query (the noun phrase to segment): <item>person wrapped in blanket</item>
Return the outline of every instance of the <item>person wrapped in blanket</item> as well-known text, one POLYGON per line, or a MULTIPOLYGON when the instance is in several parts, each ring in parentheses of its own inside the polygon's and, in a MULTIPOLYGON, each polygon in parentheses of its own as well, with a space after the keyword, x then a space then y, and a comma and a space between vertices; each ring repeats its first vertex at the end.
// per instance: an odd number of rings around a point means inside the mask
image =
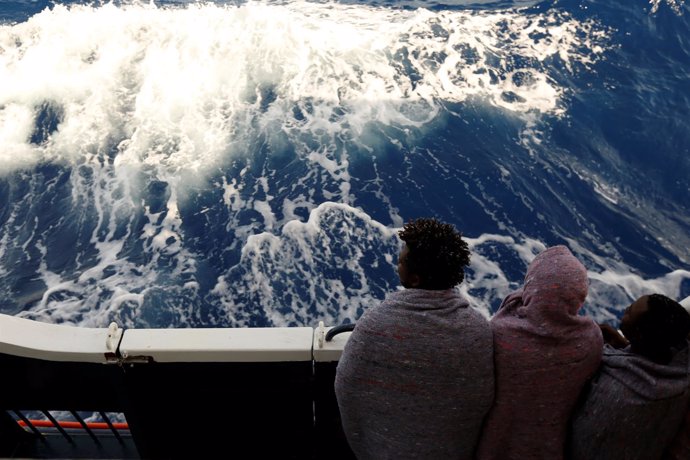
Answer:
POLYGON ((588 278, 586 269, 566 246, 553 246, 538 254, 528 267, 523 287, 506 297, 491 323, 494 340, 496 383, 496 396, 481 437, 477 456, 479 460, 558 460, 564 458, 568 420, 583 388, 599 366, 603 343, 601 331, 593 319, 579 315, 588 292, 588 278))
POLYGON ((687 337, 690 332, 690 315, 681 305, 664 295, 654 294, 640 297, 627 308, 620 322, 621 334, 611 326, 601 325, 605 343, 601 365, 572 417, 568 448, 571 460, 653 460, 672 455, 673 449, 683 449, 682 445, 671 446, 687 414, 690 397, 690 364, 687 337))
POLYGON ((398 234, 405 243, 399 256, 398 271, 403 289, 389 294, 381 304, 373 306, 360 317, 345 347, 337 368, 335 388, 345 436, 358 459, 472 460, 483 420, 492 402, 494 390, 492 335, 487 319, 469 303, 455 287, 464 279, 464 268, 469 264, 470 254, 467 244, 453 226, 433 219, 417 219, 406 224, 398 234))

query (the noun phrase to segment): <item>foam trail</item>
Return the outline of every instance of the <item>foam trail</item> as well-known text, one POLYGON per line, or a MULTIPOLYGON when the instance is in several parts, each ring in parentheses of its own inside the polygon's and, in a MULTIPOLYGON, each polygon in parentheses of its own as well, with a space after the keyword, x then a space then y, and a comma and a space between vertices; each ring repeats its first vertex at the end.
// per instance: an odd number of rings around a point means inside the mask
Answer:
MULTIPOLYGON (((240 326, 251 324, 259 315, 275 326, 308 325, 322 320, 330 324, 355 321, 364 310, 380 302, 390 290, 400 289, 395 271, 400 243, 396 236, 398 229, 383 226, 362 211, 343 204, 324 203, 312 211, 307 223, 293 221, 285 225, 281 235, 264 233, 250 237, 242 251, 242 260, 232 272, 219 278, 213 293, 225 307, 231 323, 240 326)), ((506 235, 485 234, 475 238, 464 237, 472 253, 471 263, 466 272, 466 279, 458 288, 487 319, 497 309, 503 298, 521 285, 527 266, 537 254, 547 248, 542 241, 528 238, 517 239, 506 235)), ((574 252, 588 267, 590 290, 583 312, 591 316, 597 321, 615 323, 622 310, 640 295, 657 292, 676 298, 682 294, 682 284, 690 279, 690 271, 677 270, 655 279, 646 279, 634 274, 630 267, 597 256, 576 245, 570 245, 574 252)))
MULTIPOLYGON (((567 113, 566 91, 553 76, 553 64, 566 73, 590 68, 603 54, 607 31, 594 21, 581 21, 560 10, 431 11, 305 2, 250 2, 240 5, 193 4, 163 9, 152 4, 56 5, 21 24, 0 26, 0 174, 9 183, 25 185, 34 201, 55 199, 47 190, 62 183, 69 196, 59 195, 59 205, 71 212, 55 229, 36 204, 21 221, 5 220, 0 256, 33 268, 37 286, 17 306, 27 318, 102 327, 114 319, 127 326, 310 324, 319 319, 337 322, 354 319, 396 285, 394 266, 398 245, 394 230, 357 208, 360 198, 353 166, 358 157, 376 157, 383 142, 398 146, 403 157, 412 153, 407 144, 447 114, 449 106, 472 103, 489 106, 535 131, 540 119, 567 113), (221 242, 209 249, 200 244, 207 227, 226 229, 221 242), (78 246, 70 257, 61 257, 57 237, 66 235, 78 246), (220 306, 226 317, 217 319, 209 306, 220 306), (218 281, 206 288, 208 272, 218 281)), ((513 243, 485 235, 473 243, 478 250, 467 292, 487 315, 515 281, 512 272, 490 255, 498 247, 514 247, 506 258, 523 262, 538 244, 530 242, 513 243)), ((374 195, 393 226, 403 222, 398 209, 380 189, 374 195)), ((21 214, 27 206, 16 199, 10 215, 21 214)))
POLYGON ((43 161, 79 162, 90 148, 117 147, 115 166, 134 165, 179 175, 216 168, 233 152, 241 152, 257 129, 272 138, 288 136, 295 145, 305 133, 331 141, 337 136, 360 137, 371 122, 395 126, 420 127, 438 115, 442 102, 461 102, 474 97, 517 114, 563 114, 563 90, 553 81, 543 63, 557 57, 568 67, 588 66, 602 54, 605 35, 593 22, 579 22, 556 10, 540 16, 513 11, 443 11, 382 9, 367 6, 298 2, 283 5, 251 2, 237 7, 195 4, 169 10, 152 5, 55 6, 21 24, 0 26, 0 84, 5 88, 0 99, 0 141, 7 147, 0 158, 0 170, 7 172, 43 161), (58 126, 41 145, 29 143, 37 110, 47 101, 62 112, 58 126))
POLYGON ((251 323, 253 315, 262 316, 271 324, 276 326, 312 324, 321 319, 332 324, 355 320, 367 308, 382 299, 386 292, 394 288, 387 280, 394 277, 394 258, 399 246, 394 230, 380 224, 360 210, 338 203, 324 203, 313 210, 307 222, 291 221, 284 226, 280 236, 266 233, 251 236, 243 248, 241 262, 228 275, 220 278, 213 292, 225 307, 230 321, 237 326, 251 323))
POLYGON ((660 7, 663 5, 667 5, 675 14, 681 15, 685 4, 685 0, 649 0, 649 4, 651 5, 650 14, 654 14, 658 12, 660 7))

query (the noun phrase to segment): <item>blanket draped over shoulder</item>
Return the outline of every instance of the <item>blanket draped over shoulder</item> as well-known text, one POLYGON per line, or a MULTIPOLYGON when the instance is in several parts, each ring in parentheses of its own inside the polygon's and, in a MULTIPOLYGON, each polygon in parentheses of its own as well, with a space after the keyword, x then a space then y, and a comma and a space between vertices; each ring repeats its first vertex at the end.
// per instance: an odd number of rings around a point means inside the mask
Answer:
POLYGON ((367 311, 358 321, 347 343, 337 369, 335 387, 345 432, 351 447, 359 459, 471 459, 483 420, 491 405, 494 387, 491 329, 487 320, 478 312, 469 307, 467 300, 454 290, 437 290, 407 289, 389 295, 383 303, 367 311))
POLYGON ((640 460, 659 459, 677 432, 686 414, 690 395, 690 365, 687 348, 680 350, 669 364, 658 364, 630 351, 629 347, 623 350, 618 350, 606 345, 604 350, 601 368, 591 385, 584 401, 573 416, 570 445, 571 459, 576 460, 640 460))
POLYGON ((557 246, 548 249, 537 256, 528 268, 523 288, 509 295, 505 300, 491 322, 494 338, 496 381, 496 398, 486 423, 478 451, 478 459, 514 459, 518 460, 541 459, 559 460, 563 458, 567 422, 582 388, 596 370, 601 358, 603 339, 599 328, 591 319, 577 315, 587 294, 588 285, 586 269, 565 246, 557 246))

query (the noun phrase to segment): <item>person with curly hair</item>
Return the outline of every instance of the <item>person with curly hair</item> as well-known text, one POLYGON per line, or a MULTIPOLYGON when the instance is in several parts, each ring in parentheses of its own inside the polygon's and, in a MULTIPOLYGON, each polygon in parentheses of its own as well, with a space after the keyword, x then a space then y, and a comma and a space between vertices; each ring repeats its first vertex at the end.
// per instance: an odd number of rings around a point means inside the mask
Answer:
POLYGON ((337 369, 335 388, 345 434, 352 449, 358 459, 472 459, 484 417, 492 404, 494 387, 492 336, 488 321, 454 288, 464 280, 464 270, 470 263, 470 252, 466 243, 453 226, 434 219, 417 219, 405 224, 399 235, 404 243, 398 261, 398 273, 403 289, 389 294, 382 303, 367 310, 358 321, 345 347, 337 369))
POLYGON ((569 444, 570 458, 574 460, 618 460, 637 460, 660 459, 683 423, 690 398, 690 366, 687 337, 690 332, 690 314, 677 302, 661 294, 641 296, 627 308, 620 322, 621 335, 610 325, 601 325, 605 341, 601 367, 583 397, 583 401, 573 416, 569 444))

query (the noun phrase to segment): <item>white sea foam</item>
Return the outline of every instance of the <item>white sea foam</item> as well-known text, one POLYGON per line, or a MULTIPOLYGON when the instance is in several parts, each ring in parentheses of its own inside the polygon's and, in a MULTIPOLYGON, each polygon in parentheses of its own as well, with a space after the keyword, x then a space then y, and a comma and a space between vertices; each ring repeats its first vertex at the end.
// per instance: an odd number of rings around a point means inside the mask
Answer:
MULTIPOLYGON (((592 21, 580 21, 557 9, 534 14, 513 10, 469 11, 429 11, 304 2, 250 2, 236 7, 197 3, 168 9, 149 4, 53 7, 21 24, 0 26, 0 173, 6 174, 41 163, 58 163, 73 169, 70 179, 74 212, 83 228, 96 219, 91 238, 96 260, 78 267, 79 276, 63 276, 42 263, 39 274, 47 288, 33 309, 20 314, 47 321, 105 327, 113 318, 125 325, 146 325, 144 305, 160 286, 196 292, 198 257, 186 248, 181 209, 189 188, 232 161, 252 163, 255 145, 290 146, 306 171, 291 190, 276 192, 270 175, 243 181, 249 166, 236 177, 216 179, 230 217, 226 227, 242 250, 241 262, 218 280, 212 296, 226 308, 229 324, 250 325, 252 315, 263 314, 273 324, 310 324, 321 319, 333 322, 353 320, 395 286, 368 277, 383 275, 390 280, 399 247, 394 231, 354 207, 350 151, 340 145, 357 145, 363 153, 375 156, 377 141, 369 128, 373 125, 392 127, 403 133, 423 128, 450 104, 469 103, 489 104, 520 118, 532 130, 540 117, 562 115, 567 109, 565 91, 548 72, 550 60, 573 72, 591 65, 602 54, 605 31, 592 21), (55 108, 56 130, 32 143, 35 125, 46 105, 55 108), (144 189, 152 183, 164 184, 167 192, 156 209, 146 202, 144 189), (142 260, 127 260, 125 242, 137 230, 142 260), (237 216, 246 209, 255 211, 260 223, 241 221, 237 216), (137 226, 136 216, 143 214, 144 226, 137 226), (308 223, 299 220, 306 212, 311 214, 308 223)), ((495 246, 508 247, 523 263, 541 246, 532 240, 517 242, 505 236, 485 235, 470 241, 476 253, 465 291, 486 314, 514 285, 491 255, 495 246)), ((168 324, 186 324, 195 309, 187 305, 160 305, 156 307, 175 317, 168 324)), ((373 190, 395 226, 403 220, 384 193, 373 190)), ((40 246, 45 235, 33 233, 27 241, 40 246)))
MULTIPOLYGON (((242 177, 223 181, 225 203, 234 212, 254 208, 264 220, 262 229, 277 228, 294 217, 296 207, 309 211, 325 199, 353 203, 349 150, 338 146, 348 142, 374 155, 377 142, 366 129, 374 123, 403 129, 421 128, 439 114, 444 104, 472 100, 493 105, 534 122, 535 116, 564 112, 563 91, 549 75, 544 61, 559 60, 569 69, 590 65, 602 52, 603 31, 594 22, 581 22, 558 10, 533 15, 520 11, 440 11, 391 9, 371 6, 300 2, 281 3, 249 2, 237 7, 198 3, 163 9, 152 3, 54 6, 20 24, 0 26, 0 163, 0 175, 47 161, 101 171, 110 185, 109 193, 92 193, 90 183, 74 181, 74 200, 98 200, 99 220, 109 219, 105 213, 139 206, 140 185, 153 180, 167 182, 174 196, 181 200, 204 172, 215 171, 236 157, 251 158, 257 142, 277 148, 288 144, 307 168, 302 185, 321 181, 321 190, 295 188, 292 194, 280 200, 242 198, 242 177), (35 125, 46 105, 55 108, 56 130, 31 144, 35 125)), ((230 222, 237 236, 248 236, 254 230, 230 222)), ((400 216, 391 208, 390 219, 400 223, 400 216)))
MULTIPOLYGON (((356 320, 364 310, 379 303, 386 293, 401 287, 381 283, 372 277, 371 267, 379 268, 389 277, 395 270, 400 243, 396 236, 398 229, 385 227, 360 210, 343 204, 324 203, 312 211, 308 222, 293 221, 285 225, 281 235, 266 233, 250 237, 242 252, 242 259, 232 273, 219 278, 213 293, 225 307, 230 322, 238 327, 249 324, 253 315, 264 314, 269 323, 277 326, 312 325, 322 320, 330 324, 356 320), (345 285, 341 271, 348 271, 350 282, 345 285), (261 305, 261 311, 257 312, 256 305, 261 305)), ((534 257, 547 247, 540 240, 526 238, 518 239, 505 235, 485 234, 475 238, 464 237, 472 253, 471 264, 459 289, 487 318, 496 310, 502 299, 522 283, 521 277, 534 257), (507 273, 521 273, 518 279, 507 273)), ((621 311, 639 296, 656 292, 675 298, 680 297, 682 283, 690 279, 690 271, 677 270, 655 279, 644 279, 624 264, 601 257, 570 241, 569 245, 579 259, 587 265, 591 288, 583 311, 597 321, 615 323, 621 311)))
POLYGON ((683 13, 683 9, 685 4, 685 0, 649 0, 649 4, 651 5, 650 13, 653 14, 657 13, 661 5, 666 5, 675 13, 679 15, 683 13))
POLYGON ((393 269, 389 255, 397 252, 398 244, 394 230, 378 223, 362 211, 341 203, 324 203, 312 211, 307 222, 294 220, 284 225, 279 236, 266 232, 249 237, 243 249, 240 264, 218 281, 213 293, 226 310, 229 322, 236 325, 246 325, 252 315, 263 315, 271 325, 308 325, 322 319, 332 323, 355 319, 369 306, 377 302, 386 290, 394 288, 380 279, 369 279, 366 274, 380 267, 382 275, 389 278, 393 269))
POLYGON ((0 164, 5 171, 31 166, 40 160, 42 153, 39 149, 30 147, 27 142, 33 130, 34 114, 31 108, 23 105, 9 103, 0 112, 0 143, 3 147, 0 151, 0 164))
MULTIPOLYGON (((226 323, 235 326, 249 326, 259 319, 276 326, 312 325, 322 320, 332 324, 355 320, 367 309, 383 300, 387 292, 401 288, 385 280, 394 278, 400 243, 396 236, 397 228, 384 226, 361 210, 341 203, 324 203, 312 210, 307 222, 293 220, 284 225, 279 235, 268 232, 248 236, 239 264, 217 280, 215 288, 206 300, 219 304, 226 310, 226 323)), ((99 245, 100 263, 86 271, 76 280, 64 279, 41 264, 40 275, 48 288, 35 308, 20 313, 21 316, 51 322, 78 324, 85 326, 102 326, 114 319, 128 327, 147 325, 139 316, 146 295, 159 281, 156 267, 165 256, 183 263, 170 278, 194 271, 194 258, 174 244, 159 245, 155 237, 165 230, 150 227, 145 246, 156 260, 145 266, 114 259, 119 250, 115 242, 99 245), (115 270, 106 276, 106 269, 115 270)), ((471 264, 459 289, 488 318, 505 296, 520 285, 522 274, 533 258, 546 247, 540 240, 503 235, 485 234, 475 238, 465 237, 472 252, 471 264)), ((676 298, 681 297, 681 285, 690 279, 690 270, 676 270, 654 279, 646 279, 624 264, 588 251, 572 240, 567 243, 587 267, 591 286, 584 310, 597 321, 614 323, 624 308, 641 295, 657 292, 676 298)), ((194 306, 178 305, 169 312, 179 317, 174 324, 185 324, 194 314, 194 306)), ((185 288, 194 291, 199 285, 190 280, 185 288)), ((162 215, 148 215, 151 222, 157 221, 162 215)), ((175 236, 171 229, 164 236, 175 236)))
MULTIPOLYGON (((516 113, 558 114, 564 112, 563 91, 541 65, 548 59, 560 59, 567 68, 589 64, 601 54, 602 31, 593 23, 578 21, 557 10, 535 16, 516 11, 442 11, 386 9, 362 5, 298 2, 279 4, 251 2, 240 6, 197 4, 167 9, 144 3, 118 7, 111 3, 97 7, 56 5, 22 24, 0 26, 0 141, 6 146, 0 159, 0 170, 6 172, 42 161, 82 162, 83 156, 119 139, 114 167, 130 165, 180 174, 211 169, 241 151, 257 129, 271 137, 287 134, 295 143, 304 132, 331 141, 338 135, 361 136, 372 121, 386 125, 420 127, 438 115, 442 102, 461 102, 473 97, 516 113), (60 125, 43 146, 28 143, 37 110, 47 101, 63 111, 60 125)), ((328 149, 310 158, 332 172, 346 165, 324 157, 328 149)))
MULTIPOLYGON (((157 325, 148 323, 140 316, 145 297, 166 284, 165 279, 186 280, 190 282, 182 286, 168 286, 167 290, 195 290, 193 275, 195 271, 195 259, 182 244, 181 221, 174 191, 170 196, 163 209, 154 213, 144 204, 145 223, 139 234, 143 263, 137 260, 131 261, 123 255, 124 246, 134 228, 142 204, 134 200, 131 191, 127 190, 131 178, 118 176, 106 165, 94 160, 79 166, 70 177, 73 203, 69 218, 78 221, 79 228, 92 228, 90 243, 96 257, 82 263, 78 259, 77 276, 70 273, 62 274, 47 268, 48 251, 61 252, 66 248, 45 246, 46 232, 34 232, 25 244, 34 243, 41 253, 40 267, 37 274, 46 287, 37 303, 31 309, 20 312, 20 316, 55 323, 77 324, 88 327, 104 327, 114 320, 124 326, 157 325)), ((161 309, 160 313, 171 315, 171 324, 185 324, 194 311, 189 305, 166 306, 158 305, 161 309)))

